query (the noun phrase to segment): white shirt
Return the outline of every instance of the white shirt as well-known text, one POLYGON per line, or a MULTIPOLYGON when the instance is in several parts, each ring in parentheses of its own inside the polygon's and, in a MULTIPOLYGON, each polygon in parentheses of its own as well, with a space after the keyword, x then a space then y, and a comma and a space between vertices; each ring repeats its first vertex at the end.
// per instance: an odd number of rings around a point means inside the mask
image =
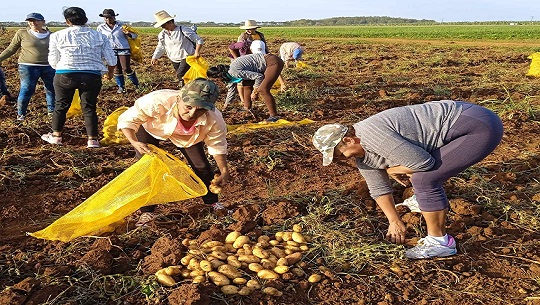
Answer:
POLYGON ((117 60, 109 41, 106 36, 94 30, 87 26, 70 26, 70 27, 51 34, 50 38, 48 60, 49 64, 56 70, 86 70, 101 71, 106 69, 104 63, 111 67, 117 65, 117 60))
POLYGON ((204 42, 194 31, 187 27, 177 26, 172 32, 164 29, 158 34, 158 43, 151 59, 157 59, 166 54, 171 61, 176 62, 180 62, 188 56, 195 54, 195 44, 203 44, 204 42))

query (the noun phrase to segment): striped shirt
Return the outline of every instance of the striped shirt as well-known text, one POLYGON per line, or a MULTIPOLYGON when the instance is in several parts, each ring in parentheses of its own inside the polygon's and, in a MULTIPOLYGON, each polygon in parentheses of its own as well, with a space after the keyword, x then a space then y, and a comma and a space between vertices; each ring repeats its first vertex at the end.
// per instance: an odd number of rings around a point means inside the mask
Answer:
MULTIPOLYGON (((130 48, 127 36, 122 30, 123 24, 120 22, 116 22, 112 29, 105 23, 98 25, 96 30, 101 33, 105 35, 109 40, 113 49, 121 50, 130 49, 130 48)), ((132 40, 138 37, 135 33, 131 33, 132 40)))
POLYGON ((232 61, 228 73, 235 77, 241 78, 245 80, 254 80, 255 82, 254 87, 259 87, 264 79, 264 73, 266 69, 266 62, 264 54, 258 53, 260 54, 248 54, 237 58, 232 61))
POLYGON ((106 36, 87 26, 70 26, 70 27, 52 34, 50 37, 48 60, 51 66, 57 70, 65 70, 78 71, 82 70, 89 71, 101 71, 106 70, 104 62, 109 66, 116 66, 117 60, 109 41, 106 36))

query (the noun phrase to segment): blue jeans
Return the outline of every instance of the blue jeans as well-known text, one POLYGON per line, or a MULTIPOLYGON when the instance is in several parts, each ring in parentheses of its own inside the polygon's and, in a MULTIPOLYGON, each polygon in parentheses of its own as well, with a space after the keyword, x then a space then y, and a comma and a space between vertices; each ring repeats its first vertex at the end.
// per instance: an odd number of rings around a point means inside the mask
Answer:
POLYGON ((20 90, 17 103, 18 115, 26 115, 29 102, 35 91, 38 80, 41 78, 45 87, 48 112, 53 112, 55 103, 55 94, 53 82, 55 71, 51 66, 36 66, 20 64, 18 69, 20 77, 20 90))

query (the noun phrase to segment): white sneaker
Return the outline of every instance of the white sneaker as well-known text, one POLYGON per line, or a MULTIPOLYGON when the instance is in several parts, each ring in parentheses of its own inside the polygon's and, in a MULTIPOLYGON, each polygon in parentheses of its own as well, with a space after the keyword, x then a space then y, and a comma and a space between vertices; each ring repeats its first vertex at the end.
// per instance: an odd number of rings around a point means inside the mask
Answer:
POLYGON ((419 205, 416 199, 416 195, 412 195, 412 196, 404 200, 403 203, 396 204, 395 206, 405 206, 409 208, 411 212, 413 212, 420 213, 421 211, 419 207, 419 205))
POLYGON ((87 142, 87 148, 100 148, 100 144, 98 140, 93 139, 89 139, 87 142))
POLYGON ((454 238, 448 234, 448 241, 447 245, 441 245, 439 242, 428 237, 423 238, 419 240, 417 246, 407 250, 405 253, 405 257, 412 259, 421 259, 437 257, 445 257, 453 255, 457 253, 456 244, 454 238))
POLYGON ((41 137, 41 139, 51 144, 60 145, 62 144, 62 137, 53 136, 53 134, 51 133, 46 133, 48 134, 43 134, 41 137))

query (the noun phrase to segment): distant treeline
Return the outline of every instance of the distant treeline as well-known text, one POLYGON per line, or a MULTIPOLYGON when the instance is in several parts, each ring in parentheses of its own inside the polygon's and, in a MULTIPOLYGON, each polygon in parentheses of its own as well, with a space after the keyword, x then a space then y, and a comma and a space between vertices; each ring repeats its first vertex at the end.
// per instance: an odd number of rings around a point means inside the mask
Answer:
MULTIPOLYGON (((419 20, 417 19, 399 18, 384 16, 369 16, 365 17, 337 17, 313 20, 314 19, 304 19, 289 21, 278 22, 274 21, 259 21, 258 25, 276 27, 282 26, 287 27, 326 26, 348 26, 371 25, 428 25, 441 24, 450 25, 454 24, 459 25, 499 25, 540 24, 540 21, 501 21, 467 22, 438 22, 434 20, 423 19, 419 20)), ((243 22, 239 23, 198 22, 196 26, 205 27, 235 27, 243 25, 243 22)), ((131 21, 122 21, 135 27, 152 27, 155 22, 139 21, 135 22, 131 21)), ((22 27, 26 26, 26 22, 0 22, 0 26, 9 27, 22 27)), ((51 27, 61 27, 66 26, 64 22, 53 21, 46 24, 51 27)), ((178 20, 177 24, 191 24, 194 22, 178 20)), ((103 22, 93 22, 88 25, 94 27, 103 22)))

